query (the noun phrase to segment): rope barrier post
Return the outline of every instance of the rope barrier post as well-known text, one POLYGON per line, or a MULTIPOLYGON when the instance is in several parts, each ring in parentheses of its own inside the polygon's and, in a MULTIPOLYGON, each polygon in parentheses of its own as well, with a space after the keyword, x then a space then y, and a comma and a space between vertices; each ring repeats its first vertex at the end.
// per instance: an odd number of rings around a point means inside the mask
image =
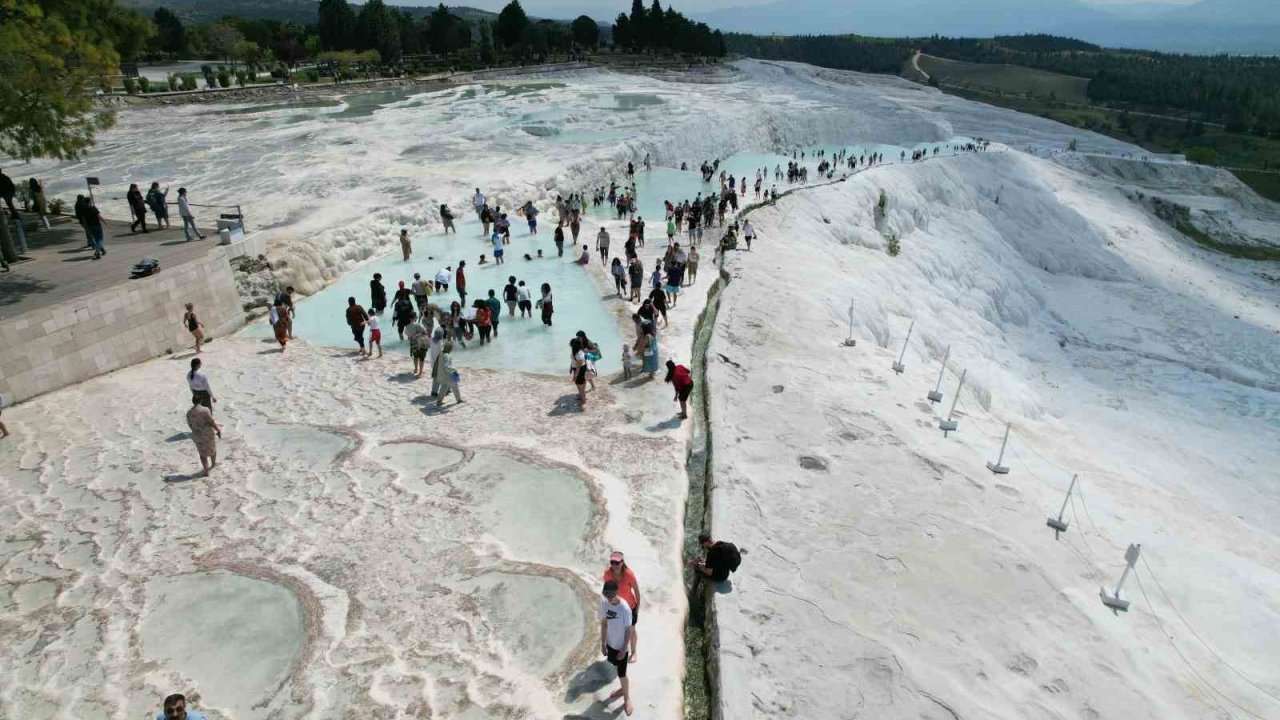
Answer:
POLYGON ((1007 444, 1011 428, 1011 423, 1007 423, 998 458, 994 463, 987 461, 986 466, 993 474, 1008 474, 1010 469, 1002 464, 1003 457, 1007 444))
POLYGON ((851 300, 848 313, 849 315, 849 325, 848 338, 842 343, 844 347, 856 347, 856 341, 853 337, 853 330, 855 311, 854 302, 851 300))
POLYGON ((1047 520, 1047 525, 1055 530, 1055 540, 1059 538, 1059 534, 1067 531, 1069 523, 1063 519, 1066 508, 1078 479, 1078 474, 1073 474, 1072 480, 1057 517, 1049 517, 1047 520))
POLYGON ((927 399, 932 403, 937 403, 942 401, 943 395, 940 391, 941 384, 945 373, 947 361, 949 359, 950 347, 949 344, 944 353, 935 389, 927 394, 927 399))
POLYGON ((905 369, 903 362, 909 341, 914 325, 914 320, 912 320, 905 338, 898 360, 892 365, 892 369, 898 374, 902 374, 905 369))
POLYGON ((944 437, 951 431, 955 431, 958 426, 958 421, 953 418, 954 411, 967 373, 967 369, 962 371, 954 397, 946 419, 941 421, 939 427, 944 433, 944 437))
POLYGON ((1128 610, 1130 602, 1120 598, 1120 592, 1128 576, 1133 569, 1140 555, 1141 544, 1130 544, 1125 553, 1126 566, 1112 594, 1108 595, 1105 588, 1100 588, 1100 596, 1103 603, 1117 614, 1128 610))

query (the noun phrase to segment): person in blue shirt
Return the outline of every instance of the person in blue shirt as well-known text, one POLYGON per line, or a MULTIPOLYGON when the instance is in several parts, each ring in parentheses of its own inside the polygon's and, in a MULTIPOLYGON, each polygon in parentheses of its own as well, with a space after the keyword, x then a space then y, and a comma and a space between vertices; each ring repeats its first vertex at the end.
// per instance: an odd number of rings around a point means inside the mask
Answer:
POLYGON ((205 714, 195 711, 187 711, 186 706, 186 697, 181 694, 171 694, 164 699, 163 710, 155 715, 155 720, 207 720, 205 714))

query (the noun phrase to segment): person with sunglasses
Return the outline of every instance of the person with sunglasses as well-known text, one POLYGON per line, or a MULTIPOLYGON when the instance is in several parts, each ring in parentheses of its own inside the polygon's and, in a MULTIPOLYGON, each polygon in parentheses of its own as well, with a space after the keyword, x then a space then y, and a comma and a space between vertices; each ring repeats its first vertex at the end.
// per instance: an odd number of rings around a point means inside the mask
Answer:
POLYGON ((632 625, 638 624, 638 615, 640 604, 640 589, 634 572, 625 562, 623 552, 615 551, 610 554, 608 567, 603 572, 603 581, 613 581, 617 583, 619 596, 627 603, 632 612, 632 625))
POLYGON ((186 706, 186 697, 181 694, 171 694, 164 699, 163 710, 155 715, 155 720, 206 720, 206 716, 202 713, 195 711, 187 711, 186 706))

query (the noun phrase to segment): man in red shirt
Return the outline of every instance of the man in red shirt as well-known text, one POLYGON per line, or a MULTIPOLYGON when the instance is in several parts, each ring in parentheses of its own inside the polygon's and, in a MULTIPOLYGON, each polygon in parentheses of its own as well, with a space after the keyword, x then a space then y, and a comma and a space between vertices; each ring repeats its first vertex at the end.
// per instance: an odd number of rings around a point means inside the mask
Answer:
POLYGON ((462 307, 466 308, 466 280, 464 270, 466 264, 465 261, 459 261, 459 265, 455 277, 455 287, 460 297, 460 303, 462 307))
POLYGON ((371 352, 366 352, 364 336, 364 332, 368 319, 368 314, 356 301, 354 297, 349 297, 346 313, 346 321, 351 329, 354 340, 358 343, 360 350, 360 357, 371 356, 371 352))

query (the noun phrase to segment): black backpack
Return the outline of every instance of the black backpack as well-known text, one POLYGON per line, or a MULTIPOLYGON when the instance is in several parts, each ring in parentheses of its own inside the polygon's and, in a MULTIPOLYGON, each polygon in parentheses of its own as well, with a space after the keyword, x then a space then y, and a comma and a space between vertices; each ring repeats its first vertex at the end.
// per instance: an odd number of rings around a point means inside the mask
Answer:
POLYGON ((731 572, 735 572, 741 564, 741 554, 738 548, 732 543, 724 541, 718 541, 716 544, 727 561, 727 567, 731 572))

